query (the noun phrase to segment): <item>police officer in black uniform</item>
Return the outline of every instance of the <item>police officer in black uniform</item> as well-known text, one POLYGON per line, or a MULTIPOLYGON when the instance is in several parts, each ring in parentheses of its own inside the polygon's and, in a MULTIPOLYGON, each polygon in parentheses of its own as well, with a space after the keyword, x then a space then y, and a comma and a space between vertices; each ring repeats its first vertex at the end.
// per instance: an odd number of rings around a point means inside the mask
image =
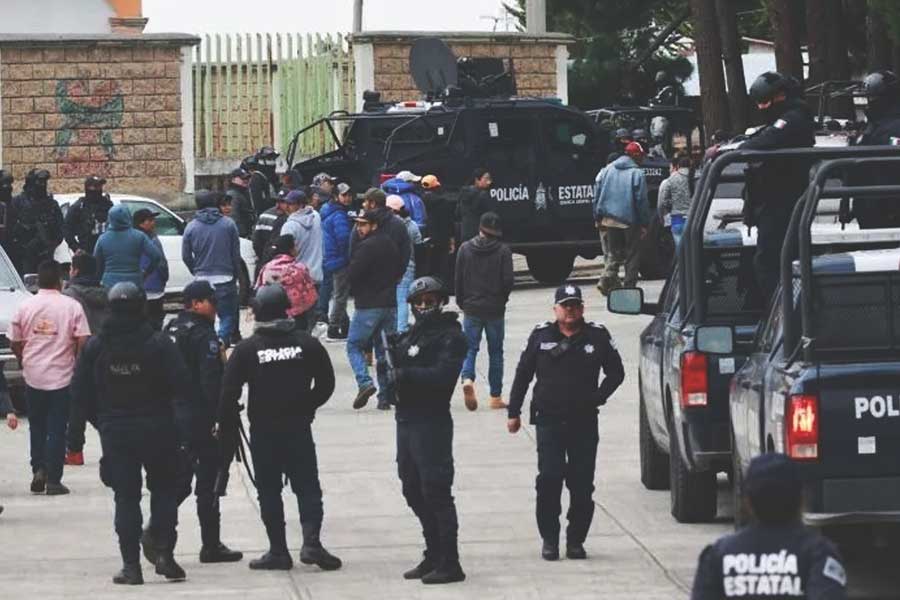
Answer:
POLYGON ((65 239, 72 252, 82 251, 88 253, 93 253, 96 242, 102 233, 106 231, 108 214, 113 205, 109 195, 103 193, 103 186, 107 183, 105 179, 95 175, 91 175, 84 180, 84 196, 80 197, 68 210, 65 217, 65 239))
POLYGON ((761 455, 752 460, 744 480, 744 501, 754 518, 752 524, 734 534, 723 537, 702 551, 693 586, 691 600, 718 600, 728 597, 741 597, 749 600, 769 598, 804 598, 820 600, 842 600, 846 598, 846 574, 839 555, 833 544, 817 533, 803 526, 800 516, 802 499, 801 478, 797 465, 783 454, 770 453, 761 455))
POLYGON ((238 404, 245 382, 249 386, 248 415, 250 426, 250 443, 261 515, 269 539, 270 549, 261 558, 250 561, 250 569, 289 570, 293 565, 286 541, 282 492, 284 477, 288 478, 298 502, 303 539, 299 560, 304 564, 315 564, 324 570, 336 570, 342 566, 341 560, 327 552, 320 540, 323 513, 322 492, 319 480, 316 453, 311 427, 317 409, 331 397, 335 386, 335 374, 327 352, 318 340, 296 325, 285 313, 290 305, 286 292, 279 284, 260 287, 251 304, 257 325, 253 335, 237 344, 226 364, 217 428, 220 436, 228 437, 239 425, 238 404))
MULTIPOLYGON (((745 218, 748 225, 757 225, 757 243, 754 264, 757 281, 766 298, 771 298, 777 286, 780 269, 780 256, 791 214, 795 204, 809 183, 809 162, 796 160, 766 161, 749 169, 747 174, 745 218)), ((741 144, 741 150, 772 150, 790 148, 812 147, 815 143, 813 113, 801 96, 803 87, 794 79, 776 72, 765 72, 751 84, 749 94, 763 118, 765 127, 741 144)))
POLYGON ((276 174, 277 159, 280 155, 270 146, 263 146, 254 155, 246 157, 242 162, 240 166, 251 173, 249 184, 249 192, 257 215, 262 213, 274 205, 274 199, 282 184, 276 174))
MULTIPOLYGON (((871 73, 865 77, 863 84, 864 92, 867 98, 866 127, 857 141, 857 145, 865 146, 876 145, 900 145, 900 82, 893 72, 884 70, 871 73)), ((900 227, 900 203, 879 198, 854 198, 852 213, 861 229, 900 227)), ((851 176, 853 180, 868 185, 895 185, 900 183, 896 174, 880 165, 868 167, 863 165, 854 169, 851 176)))
POLYGON ((37 266, 43 261, 52 259, 56 247, 63 241, 64 231, 63 216, 60 207, 48 191, 49 171, 43 170, 31 170, 26 178, 22 193, 13 200, 13 209, 16 217, 11 230, 12 241, 20 262, 18 266, 21 274, 37 272, 37 266))
POLYGON ((622 361, 609 332, 602 326, 585 321, 581 288, 567 283, 556 290, 554 311, 557 320, 538 325, 530 336, 520 359, 511 391, 508 410, 508 431, 513 434, 519 432, 521 408, 532 379, 536 378, 530 409, 532 424, 536 425, 538 461, 536 517, 539 531, 543 540, 542 557, 550 561, 559 559, 560 498, 564 481, 570 492, 566 546, 566 556, 571 559, 585 559, 584 545, 595 509, 592 498, 598 440, 598 407, 603 406, 625 378, 622 361), (605 375, 603 381, 597 386, 601 369, 605 375))
MULTIPOLYGON (((194 490, 202 543, 199 558, 201 563, 237 562, 243 558, 242 553, 230 549, 221 542, 219 496, 214 489, 218 472, 223 466, 223 454, 212 434, 217 412, 224 366, 223 353, 214 326, 216 315, 215 289, 208 281, 196 280, 184 287, 183 296, 185 309, 167 325, 165 332, 176 344, 191 376, 192 433, 191 444, 194 472, 188 471, 180 482, 179 505, 191 492, 191 478, 196 477, 194 490)), ((144 543, 145 554, 152 551, 153 545, 144 543)))
POLYGON ((229 176, 229 182, 225 194, 231 203, 232 211, 232 217, 238 227, 240 237, 250 239, 257 216, 249 189, 249 184, 251 177, 251 173, 243 168, 239 167, 231 172, 229 176))
POLYGON ((448 292, 442 282, 432 277, 423 277, 411 282, 407 298, 415 318, 415 324, 391 344, 392 367, 378 363, 378 368, 386 368, 387 380, 395 391, 397 434, 397 462, 404 498, 421 523, 425 542, 424 558, 417 566, 403 575, 408 580, 419 579, 426 584, 440 584, 464 581, 465 575, 459 561, 457 538, 458 522, 452 487, 454 477, 453 444, 453 422, 450 412, 450 403, 467 350, 467 343, 455 312, 444 312, 443 307, 448 299, 448 292))
POLYGON ((11 226, 14 218, 14 213, 12 207, 12 193, 14 178, 10 172, 0 169, 0 245, 14 263, 16 262, 13 256, 13 248, 9 238, 11 226))
POLYGON ((173 554, 177 518, 176 469, 180 453, 186 455, 191 422, 189 375, 173 342, 162 333, 154 332, 144 315, 145 299, 143 291, 130 281, 113 285, 108 295, 111 312, 100 333, 91 338, 78 359, 72 385, 74 400, 79 403, 86 417, 99 430, 103 453, 100 464, 101 480, 115 491, 115 525, 124 566, 112 581, 118 584, 143 584, 143 577, 139 560, 142 517, 140 505, 142 484, 141 469, 146 469, 150 498, 152 534, 157 543, 155 572, 171 580, 183 580, 186 572, 175 562, 173 554))

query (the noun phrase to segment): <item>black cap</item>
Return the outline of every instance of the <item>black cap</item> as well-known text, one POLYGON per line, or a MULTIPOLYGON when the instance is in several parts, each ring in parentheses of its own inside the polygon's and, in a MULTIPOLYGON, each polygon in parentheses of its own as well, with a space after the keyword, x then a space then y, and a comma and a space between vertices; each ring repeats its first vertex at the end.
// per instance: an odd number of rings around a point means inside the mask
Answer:
POLYGON ((494 212, 486 212, 480 217, 479 227, 481 231, 489 235, 496 237, 502 236, 502 229, 501 220, 498 214, 494 212))
POLYGON ((744 480, 744 489, 752 501, 755 497, 778 497, 783 498, 787 501, 792 498, 800 497, 802 487, 800 471, 798 465, 784 454, 776 453, 766 453, 758 456, 751 461, 744 480))
POLYGON ((355 216, 355 221, 360 222, 377 223, 379 214, 376 210, 370 210, 366 211, 362 211, 355 216))
POLYGON ((85 178, 84 183, 85 187, 92 186, 102 186, 106 184, 106 179, 96 175, 91 175, 85 178))
POLYGON ((576 300, 580 303, 583 303, 582 291, 578 286, 571 284, 565 284, 557 288, 555 295, 555 304, 561 304, 568 301, 576 300))
POLYGON ((7 184, 11 184, 14 182, 14 178, 11 172, 1 169, 0 170, 0 183, 7 184))
POLYGON ((190 307, 193 301, 198 301, 209 300, 215 303, 215 290, 211 283, 205 280, 194 280, 185 286, 183 293, 183 299, 185 307, 190 307))
POLYGON ((33 176, 34 180, 38 180, 40 179, 47 180, 51 178, 49 171, 45 169, 35 170, 33 176))
POLYGON ((143 208, 136 211, 133 215, 133 224, 135 227, 146 220, 151 219, 157 217, 160 213, 153 211, 149 209, 143 208))
POLYGON ((249 171, 248 171, 242 167, 234 168, 230 173, 230 178, 234 178, 249 179, 251 175, 249 171))

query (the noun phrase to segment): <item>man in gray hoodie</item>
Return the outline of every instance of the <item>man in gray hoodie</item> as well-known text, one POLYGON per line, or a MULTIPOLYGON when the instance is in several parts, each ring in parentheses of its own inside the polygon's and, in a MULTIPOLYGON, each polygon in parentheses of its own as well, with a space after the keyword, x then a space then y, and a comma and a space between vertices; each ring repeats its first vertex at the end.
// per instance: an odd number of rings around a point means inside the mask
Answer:
POLYGON ((223 216, 218 207, 218 193, 207 190, 199 190, 195 197, 198 210, 194 218, 185 229, 182 241, 182 258, 185 265, 197 280, 207 280, 215 289, 219 324, 218 335, 226 345, 230 344, 237 329, 238 300, 237 281, 241 266, 239 234, 235 222, 223 216))
POLYGON ((323 250, 323 241, 320 214, 308 204, 308 198, 302 190, 293 190, 288 195, 286 199, 289 205, 299 207, 290 214, 282 228, 281 235, 292 235, 295 240, 295 247, 297 251, 296 261, 305 265, 309 270, 311 275, 317 286, 321 285, 323 278, 322 262, 323 250))

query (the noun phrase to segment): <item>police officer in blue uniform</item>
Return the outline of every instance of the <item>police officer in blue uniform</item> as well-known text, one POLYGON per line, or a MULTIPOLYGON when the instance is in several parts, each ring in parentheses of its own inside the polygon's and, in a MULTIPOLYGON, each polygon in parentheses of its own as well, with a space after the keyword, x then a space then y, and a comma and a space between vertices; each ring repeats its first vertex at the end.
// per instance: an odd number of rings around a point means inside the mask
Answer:
POLYGON ((335 375, 328 353, 319 341, 297 325, 286 313, 290 305, 286 292, 279 284, 270 284, 259 289, 251 304, 257 325, 254 334, 237 345, 226 363, 222 393, 217 422, 220 436, 238 427, 238 405, 244 383, 248 384, 248 416, 250 424, 250 445, 261 514, 270 544, 270 550, 248 564, 252 570, 290 570, 293 565, 286 540, 282 489, 287 476, 298 503, 303 539, 299 560, 305 564, 314 564, 324 570, 337 570, 343 563, 323 547, 320 536, 324 513, 315 446, 311 426, 317 409, 331 397, 335 387, 335 375))
MULTIPOLYGON (((165 332, 176 344, 191 375, 191 394, 188 400, 193 408, 193 415, 191 444, 193 469, 187 469, 182 474, 179 493, 179 505, 191 493, 191 479, 196 478, 194 490, 202 543, 199 558, 201 563, 237 562, 243 558, 242 553, 230 549, 221 542, 220 535, 221 520, 218 494, 214 488, 218 472, 223 466, 223 454, 212 435, 220 394, 224 365, 222 348, 214 327, 216 312, 215 290, 207 280, 195 280, 183 289, 184 310, 166 326, 165 332)), ((153 545, 144 543, 144 552, 152 554, 153 545)))
POLYGON ((411 282, 407 298, 415 318, 414 326, 395 339, 389 351, 391 360, 386 375, 391 387, 396 390, 397 462, 404 498, 421 523, 426 546, 423 560, 414 568, 403 574, 406 580, 420 580, 425 584, 443 584, 463 581, 466 576, 460 565, 457 540, 458 520, 452 489, 454 476, 453 445, 453 422, 450 412, 450 403, 467 351, 467 343, 456 313, 442 310, 450 295, 441 280, 431 277, 423 277, 411 282))
MULTIPOLYGON (((749 169, 747 173, 745 219, 748 225, 757 226, 757 243, 754 264, 757 281, 766 298, 772 298, 778 283, 781 251, 794 205, 807 187, 809 179, 809 162, 796 160, 767 161, 749 169)), ((813 113, 802 97, 802 86, 794 78, 775 72, 766 72, 759 76, 750 87, 749 94, 763 118, 765 127, 741 144, 740 150, 770 150, 811 147, 815 145, 813 113)))
POLYGON ((744 479, 744 502, 754 518, 752 524, 734 534, 723 537, 703 550, 696 573, 691 600, 718 600, 728 597, 741 597, 749 600, 769 598, 804 598, 820 600, 842 600, 846 598, 846 574, 839 555, 833 544, 817 533, 803 526, 801 520, 802 488, 800 472, 796 464, 783 454, 770 453, 758 456, 752 460, 744 479))
POLYGON ((89 340, 77 362, 72 384, 74 401, 79 403, 86 417, 99 430, 103 453, 100 463, 101 481, 115 491, 115 525, 124 566, 113 578, 113 583, 135 585, 144 583, 140 561, 142 467, 147 473, 147 483, 150 493, 152 536, 156 543, 155 571, 171 580, 185 579, 185 573, 173 557, 177 517, 176 469, 180 452, 185 453, 190 439, 191 421, 189 375, 179 352, 168 337, 152 329, 144 314, 145 298, 143 291, 130 281, 113 285, 108 294, 111 313, 100 333, 89 340))
POLYGON ((566 535, 566 557, 572 559, 586 559, 584 544, 593 517, 594 505, 592 498, 598 440, 598 407, 603 406, 624 379, 624 370, 620 356, 606 327, 584 321, 584 307, 581 288, 567 283, 556 290, 554 312, 557 320, 538 325, 531 334, 518 364, 509 400, 507 427, 510 433, 516 434, 521 426, 520 414, 525 397, 532 380, 536 377, 530 408, 531 421, 536 427, 538 462, 536 515, 538 528, 543 541, 542 556, 545 560, 558 560, 562 487, 564 482, 569 489, 570 505, 566 535), (598 385, 601 369, 605 377, 598 385))

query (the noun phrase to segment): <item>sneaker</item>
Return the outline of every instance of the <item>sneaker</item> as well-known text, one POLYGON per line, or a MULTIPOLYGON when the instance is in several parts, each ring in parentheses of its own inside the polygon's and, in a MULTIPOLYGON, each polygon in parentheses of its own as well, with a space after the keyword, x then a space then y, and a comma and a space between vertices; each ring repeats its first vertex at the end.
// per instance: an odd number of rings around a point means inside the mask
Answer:
POLYGON ((70 493, 70 491, 64 484, 58 483, 46 483, 46 495, 51 496, 62 495, 66 495, 70 493))
POLYGON ((478 405, 476 396, 475 395, 475 389, 473 380, 469 379, 465 379, 462 386, 464 397, 465 406, 470 411, 475 411, 478 405))
POLYGON ((82 451, 67 451, 64 464, 70 466, 84 466, 84 457, 82 451))
POLYGON ((358 410, 365 407, 370 397, 376 393, 376 389, 375 386, 371 384, 361 389, 360 389, 356 397, 353 402, 353 408, 358 410))
POLYGON ((43 469, 39 469, 38 471, 34 473, 30 488, 31 493, 44 493, 46 489, 47 482, 47 478, 46 473, 43 469))
POLYGON ((313 337, 317 338, 325 336, 328 329, 328 324, 319 320, 313 328, 311 334, 313 337))
POLYGON ((574 560, 582 560, 588 558, 585 550, 583 544, 567 543, 566 552, 566 558, 574 560))

